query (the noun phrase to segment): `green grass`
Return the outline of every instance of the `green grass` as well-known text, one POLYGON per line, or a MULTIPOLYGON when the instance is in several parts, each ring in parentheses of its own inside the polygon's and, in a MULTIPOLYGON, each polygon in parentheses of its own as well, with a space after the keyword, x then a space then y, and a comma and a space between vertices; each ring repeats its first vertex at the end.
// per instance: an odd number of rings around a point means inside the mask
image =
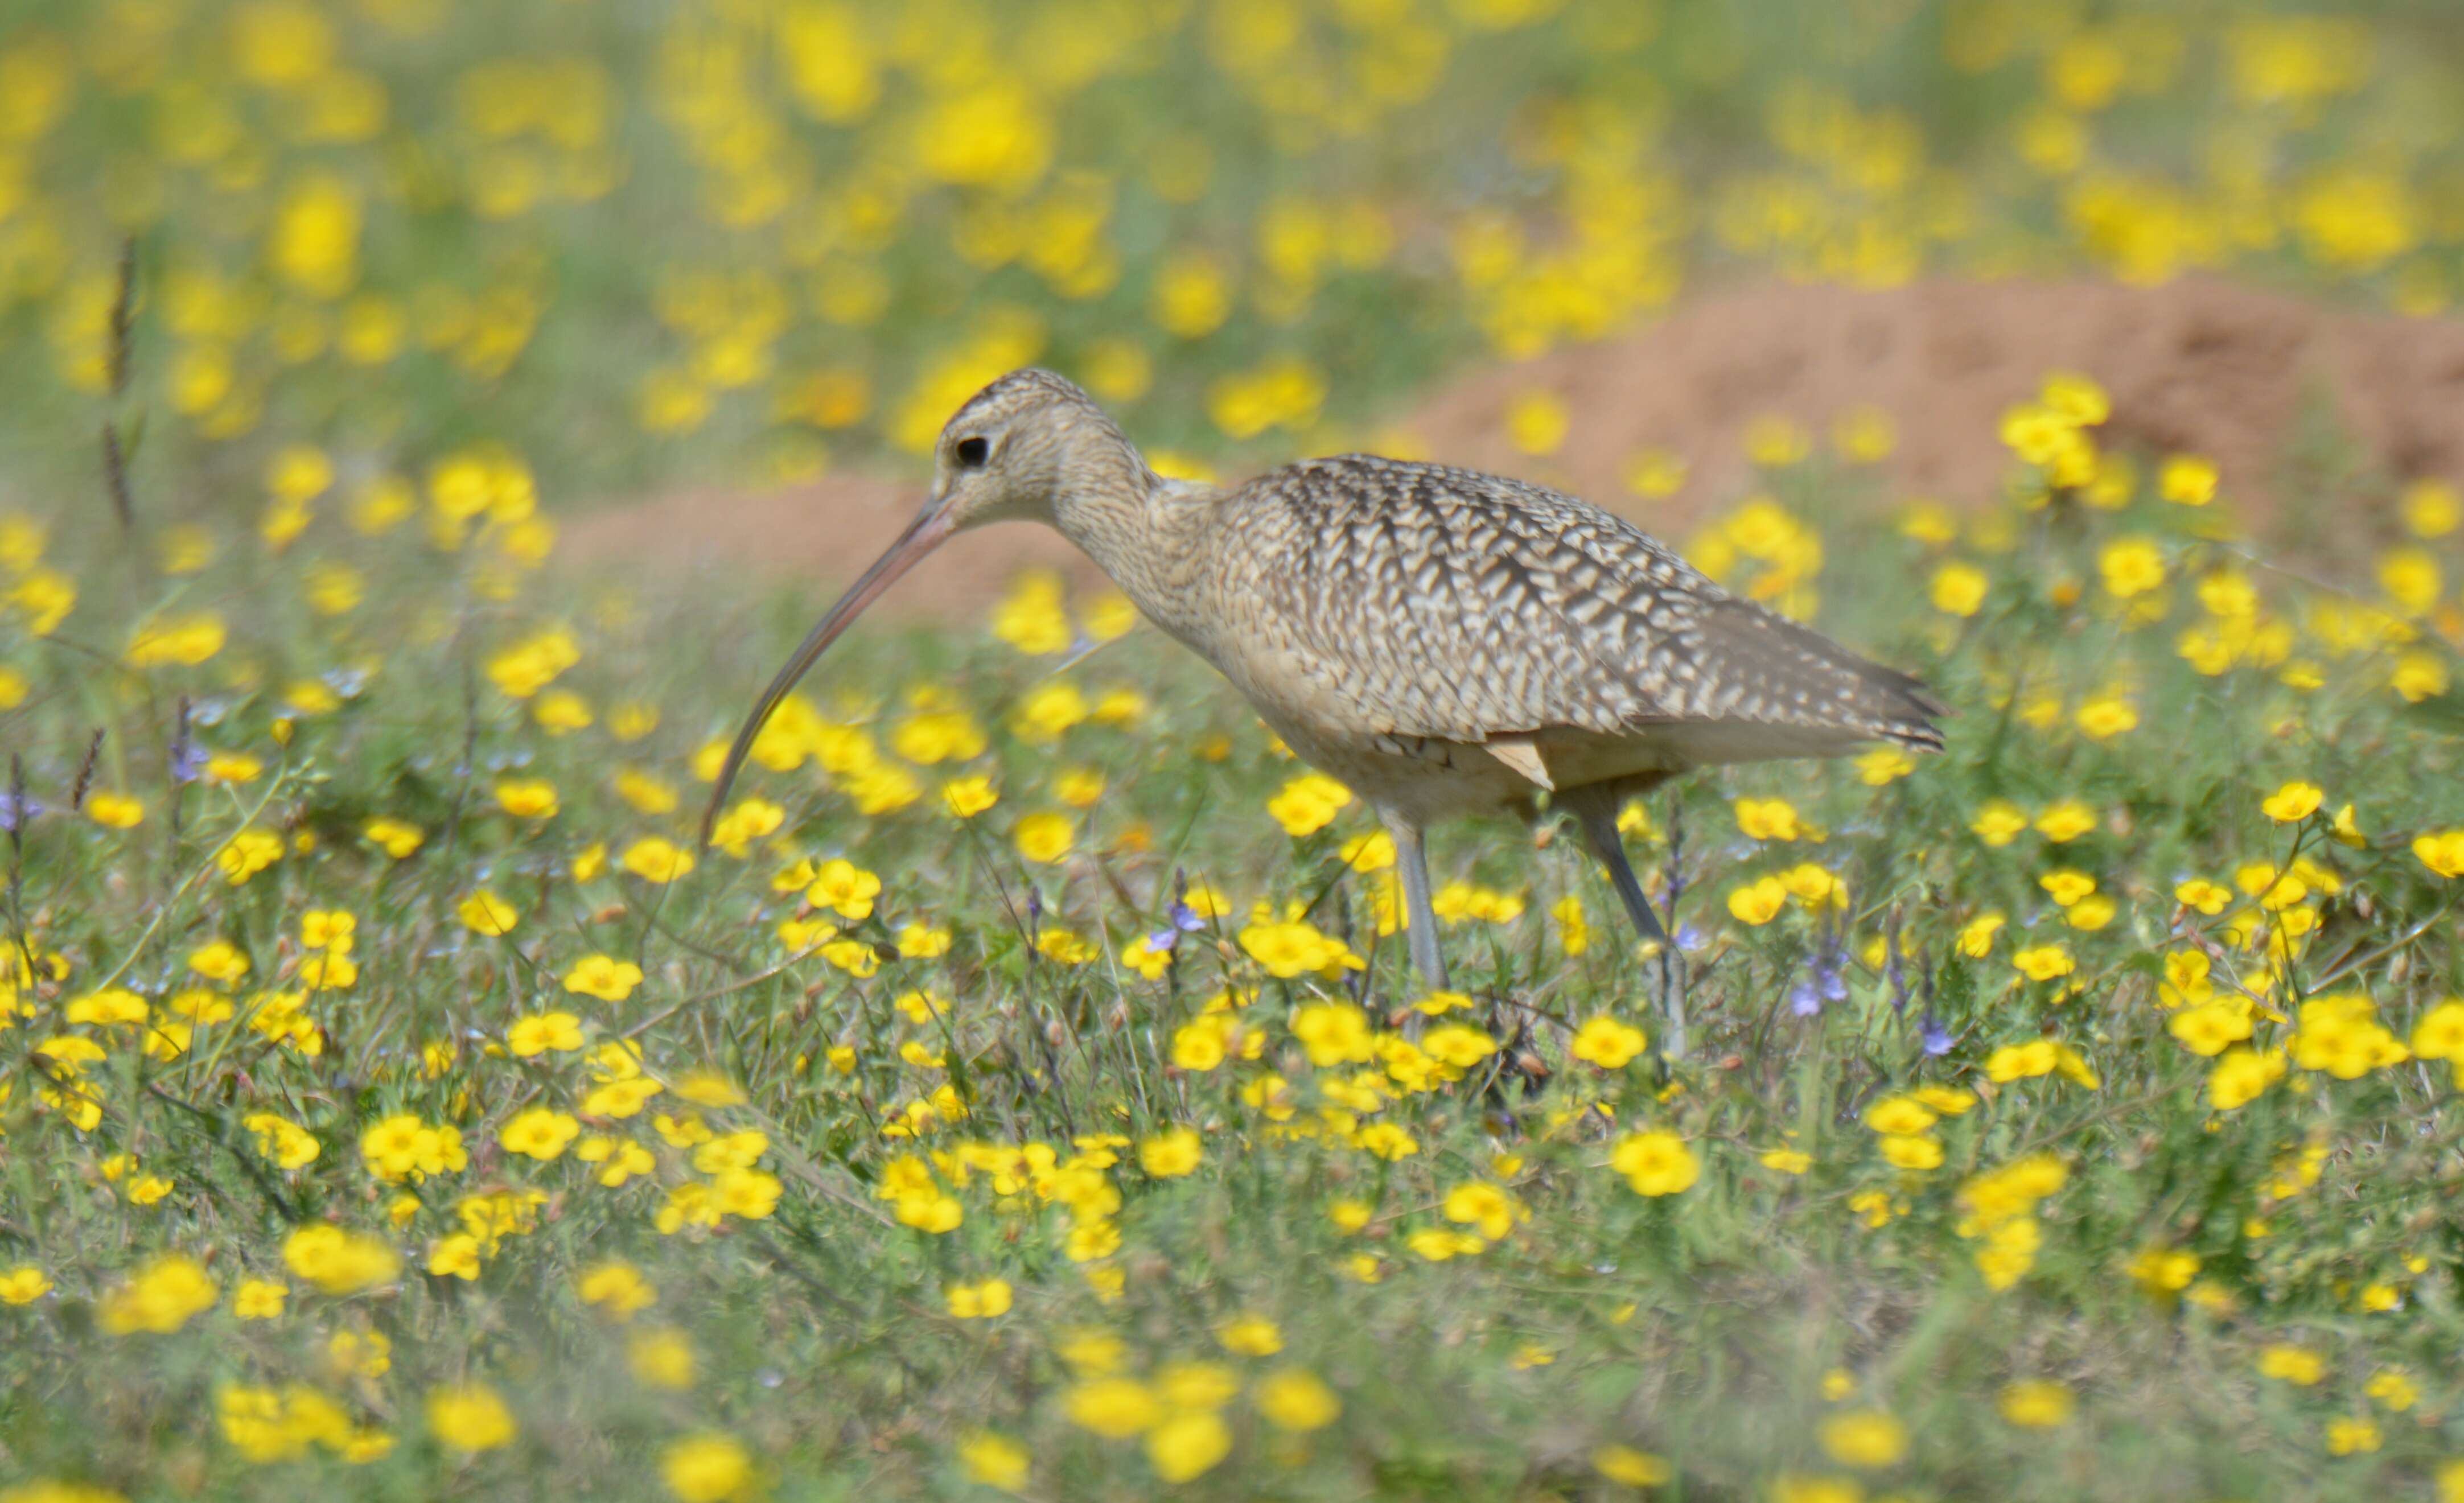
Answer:
MULTIPOLYGON (((319 527, 285 554, 241 538, 195 580, 134 577, 99 538, 71 626, 26 649, 33 691, 10 721, 30 791, 50 807, 11 852, 11 942, 67 973, 21 986, 5 1058, 9 1253, 53 1285, 4 1320, 0 1434, 11 1470, 227 1495, 652 1494, 661 1449, 682 1432, 732 1434, 782 1498, 966 1494, 956 1446, 984 1428, 1028 1447, 1034 1496, 1144 1496, 1157 1485, 1136 1441, 1101 1439, 1067 1418, 1073 1337, 1112 1332, 1133 1374, 1197 1360, 1230 1368, 1229 1457, 1185 1486, 1196 1496, 1607 1496, 1593 1452, 1621 1443, 1668 1458, 1683 1496, 1757 1495, 1782 1471, 1844 1475, 1816 1436, 1824 1415, 1879 1407, 1906 1427, 1907 1455, 1872 1481, 1941 1496, 2346 1495, 2415 1488, 2454 1449, 2456 1096, 2442 1063, 2295 1075, 2232 1112, 2210 1109, 2206 1061, 2167 1035, 2166 959, 2200 948, 2262 991, 2266 952, 2175 901, 2179 882, 2309 859, 2314 920, 2270 995, 2365 991, 2397 1038, 2457 983, 2453 895, 2409 845, 2457 817, 2454 741, 2386 685, 2391 651, 2343 657, 2306 692, 2251 666, 2201 678, 2173 649, 2218 549, 2183 530, 2204 514, 2147 498, 2117 517, 2076 506, 2022 514, 1977 618, 1853 590, 1824 624, 1924 675, 1959 708, 1950 752, 1879 788, 1843 763, 1701 774, 1650 812, 1683 836, 1695 1048, 1605 1071, 1566 1056, 1570 1026, 1608 1013, 1658 1034, 1651 977, 1576 844, 1490 824, 1442 834, 1439 873, 1524 898, 1520 918, 1449 926, 1445 944, 1496 1056, 1357 1118, 1360 1066, 1310 1066, 1293 1010, 1354 998, 1399 1022, 1415 995, 1396 936, 1373 942, 1375 882, 1339 860, 1362 809, 1295 839, 1264 810, 1299 772, 1201 665, 1144 635, 1058 666, 965 635, 881 634, 831 660, 814 704, 886 748, 918 689, 944 695, 989 737, 965 763, 907 769, 922 797, 867 817, 858 776, 757 772, 747 791, 782 806, 779 833, 662 887, 583 862, 691 828, 693 754, 723 731, 791 630, 766 608, 656 602, 575 623, 581 660, 558 677, 602 723, 552 737, 490 679, 499 652, 558 615, 561 587, 542 577, 497 604, 467 593, 490 562, 319 527), (582 1053, 506 1054, 516 1018, 563 1009, 593 1045, 631 1037, 665 1093, 638 1117, 582 1125, 648 1145, 657 1167, 611 1189, 570 1151, 547 1163, 508 1154, 497 1136, 523 1110, 577 1111, 595 1082, 582 1053), (940 1233, 902 1226, 877 1189, 901 1155, 1167 1132, 1200 1133, 1195 1173, 1151 1176, 1132 1147, 1070 1189, 940 1180, 962 1218, 940 1233), (882 879, 876 912, 845 932, 882 948, 913 920, 947 927, 948 952, 855 975, 777 940, 798 901, 768 882, 790 860, 843 855, 882 879), (666 1187, 715 1180, 647 1124, 701 1070, 744 1097, 700 1112, 715 1132, 759 1131, 776 1208, 663 1235, 666 1187), (2025 1276, 1990 1288, 1958 1195, 1980 1175, 2035 1153, 2066 1165, 2025 1276), (391 1452, 344 1464, 293 1418, 289 1459, 252 1462, 215 1408, 226 1388, 297 1383, 322 1392, 391 1452), (355 914, 354 982, 306 999, 322 1046, 307 1055, 241 1027, 260 991, 297 989, 304 912, 355 914), (110 1334, 110 1290, 164 1248, 201 1259, 221 1298, 170 1334, 110 1334), (163 1009, 187 987, 228 991, 241 1011, 158 1060, 130 1025, 69 1024, 68 1008, 109 981, 163 1009), (1237 942, 1253 904, 1296 905, 1366 954, 1368 970, 1274 979, 1237 942), (231 642, 196 667, 116 667, 109 644, 156 605, 224 600, 231 642), (1933 1128, 1940 1167, 1896 1169, 1859 1117, 1877 1100, 1925 1083, 1984 1098, 1933 1128), (366 1291, 327 1294, 283 1257, 297 1226, 356 1228, 408 1259, 366 1291), (380 1183, 360 1139, 398 1113, 460 1128, 469 1166, 406 1187, 380 1183), (430 1387, 477 1378, 503 1393, 518 1434, 473 1458, 445 1449, 422 1419, 430 1387), (505 1189, 543 1197, 465 1279, 422 1272, 468 1196, 505 1189), (1480 1252, 1433 1262, 1413 1242, 1469 1182, 1504 1185, 1526 1216, 1480 1252), (2161 540, 2169 616, 2131 627, 2096 584, 2098 549, 2122 534, 2161 540), (1015 727, 1020 703, 1057 681, 1143 697, 1135 718, 1032 742, 1015 727), (1812 861, 1846 883, 1846 908, 1739 923, 1728 892, 1812 861), (1126 963, 1186 875, 1231 904, 1152 981, 1126 963), (1227 986, 1264 1053, 1203 1072, 1172 1067, 1175 1035, 1227 986), (1690 1188, 1646 1198, 1609 1166, 1617 1141, 1643 1129, 1681 1135, 1702 1166, 1690 1188), (2057 848, 2032 832, 1992 848, 1967 828, 1990 799, 2082 801, 2094 826, 2057 848), (1341 1418, 1301 1436, 1259 1418, 1256 1381, 1294 1365, 1332 1386, 1341 1418), (184 699, 201 747, 261 756, 260 777, 172 789, 163 777, 184 699), (92 1037, 90 1131, 45 1103, 40 1040, 92 1037), (609 1257, 633 1263, 658 1301, 627 1324, 580 1302, 577 1277, 609 1257), (679 1390, 630 1376, 626 1343, 652 1324, 687 1334, 699 1372, 679 1390), (92 730, 104 732, 94 788, 142 799, 142 822, 116 830, 62 808, 92 730), (1987 1078, 1994 1052, 2045 1037, 2072 1045, 2099 1080, 1987 1078), (320 621, 297 599, 307 553, 372 575, 358 609, 320 621), (2050 1431, 2009 1425, 1993 1396, 2014 1378, 2066 1383, 2079 1414, 2050 1431), (2057 867, 2089 872, 2118 907, 2103 928, 2069 930, 2036 880, 2057 867), (1115 1191, 1118 1250, 1074 1263, 1063 1197, 1115 1191), (622 1003, 573 996, 557 979, 590 952, 635 960, 646 978, 622 1003), (1773 792, 1827 839, 1746 840, 1728 800, 1773 792), (2149 1246, 2196 1254, 2194 1299, 2145 1292, 2125 1270, 2149 1246), (1055 863, 1024 860, 1006 834, 1043 810, 1070 813, 1073 849, 1055 863), (287 854, 234 886, 213 860, 242 826, 280 834, 287 854), (1791 996, 1825 945, 1845 945, 1844 998, 1800 1017, 1791 996), (241 1123, 265 1111, 315 1135, 315 1161, 280 1169, 241 1123), (295 679, 362 665, 369 677, 329 713, 286 710, 295 679), (2054 942, 2077 956, 2076 996, 2015 972, 2013 949, 2054 942), (997 1319, 953 1319, 944 1286, 995 1276, 1016 1291, 997 1319), (2070 716, 2129 684, 2140 727, 2098 742, 2070 716), (389 1371, 345 1377, 327 1353, 338 1332, 385 1335, 389 1371), (610 791, 616 768, 650 769, 684 801, 645 816, 610 791), (946 1083, 966 1112, 907 1140, 881 1125, 946 1083), (961 773, 990 778, 1001 802, 960 824, 932 791, 961 773), (522 914, 509 938, 474 934, 455 909, 483 885, 522 914), (190 953, 219 937, 253 963, 231 988, 183 973, 190 953), (2320 815, 2278 826, 2258 802, 2294 776, 2327 790, 2320 815), (2256 1354, 2284 1341, 2321 1354, 2316 1387, 2260 1376, 2256 1354), (1231 1356, 1214 1333, 1243 1314, 1276 1323, 1280 1354, 1231 1356), (230 1297, 249 1275, 291 1286, 278 1319, 240 1321, 230 1297), (360 835, 381 814, 420 827, 427 843, 396 862, 360 835), (2331 1458, 2324 1427, 2376 1411, 2380 1449, 2331 1458), (504 777, 553 782, 553 818, 504 814, 504 777), (1055 798, 1057 769, 1101 770, 1107 793, 1083 813, 1055 798), (2387 1368, 2408 1371, 2420 1402, 2396 1413, 2362 1391, 2387 1368), (658 708, 657 730, 619 745, 606 717, 629 700, 658 708), (1392 1163, 1362 1147, 1369 1122, 1401 1125, 1418 1150, 1392 1163), (1545 913, 1571 893, 1594 928, 1579 955, 1545 913), (1961 929, 1988 909, 2013 918, 1981 957, 1960 953, 1961 929), (1062 925, 1096 955, 1063 965, 1026 938, 1062 925), (916 988, 953 1003, 924 1025, 891 1005, 916 988), (1270 1122, 1253 1084, 1287 1079, 1289 1121, 1270 1122), (2364 841, 2338 843, 2324 820, 2349 799, 2364 841), (1800 1176, 1759 1162, 1784 1144, 1812 1158, 1800 1176), (1375 1219, 1345 1232, 1327 1209, 1348 1199, 1375 1219), (170 1182, 159 1202, 132 1204, 135 1174, 170 1182), (2277 1183, 2310 1145, 2316 1183, 2277 1183)), ((1827 579, 1925 578, 1940 550, 1866 529, 1836 534, 1827 579)), ((2257 571, 2269 613, 2303 622, 2295 655, 2328 662, 2315 598, 2257 571)))
POLYGON ((713 758, 819 599, 613 580, 541 562, 549 519, 620 490, 801 478, 834 463, 912 474, 912 437, 1003 363, 1036 358, 1089 379, 1144 443, 1228 469, 1353 443, 1447 368, 1626 329, 1690 287, 1777 272, 1874 285, 1927 274, 2230 272, 2428 316, 2458 287, 2456 32, 2437 4, 2069 8, 2013 4, 1354 5, 1277 34, 1265 6, 854 8, 879 92, 833 120, 798 103, 781 11, 593 0, 515 11, 369 0, 352 7, 0 8, 0 746, 10 800, 0 1022, 0 1500, 334 1497, 1216 1498, 1615 1498, 1658 1468, 1671 1498, 2463 1496, 2458 1109, 2446 1000, 2464 991, 2458 729, 2458 535, 2413 475, 2378 474, 2322 391, 2284 445, 2288 523, 2265 545, 2160 493, 2156 454, 2101 510, 2028 468, 1935 532, 1872 470, 1821 459, 1773 468, 1687 546, 1955 705, 1946 756, 1706 772, 1654 799, 1633 848, 1688 936, 1690 1051, 1595 1064, 1569 1041, 1602 1017, 1661 1036, 1654 977, 1576 840, 1499 821, 1436 835, 1462 1011, 1420 1024, 1383 873, 1348 864, 1366 809, 1292 835, 1269 807, 1302 774, 1219 678, 1149 632, 1079 652, 1107 601, 1068 600, 1065 652, 881 623, 836 652, 740 792, 778 807, 779 827, 663 884, 625 869, 638 840, 689 841, 713 758), (940 111, 1017 106, 1051 153, 991 180, 924 143, 940 111), (880 881, 872 913, 815 913, 787 867, 842 858, 880 881), (1174 330, 1157 291, 1193 255, 1222 272, 1222 322, 1174 330), (1262 429, 1233 417, 1222 384, 1288 359, 1305 377, 1262 429), (1361 965, 1274 976, 1266 925, 1295 919, 1361 965), (1345 118, 1346 80, 1436 50, 1427 86, 1345 118), (355 236, 285 235, 283 207, 321 185, 359 211, 355 236), (615 166, 604 192, 505 206, 507 181, 615 166), (1156 968, 1149 940, 1198 882, 1224 902, 1156 968), (595 67, 607 100, 487 72, 506 59, 595 67), (96 457, 107 423, 130 458, 132 526, 114 517, 96 457), (601 1079, 626 1042, 661 1091, 627 1116, 601 1079), (378 1171, 403 1118, 429 1132, 426 1177, 378 1171), (586 957, 643 972, 617 1001, 566 989, 586 957), (2016 1424, 2011 1383, 2057 1383, 2066 1421, 2016 1424), (2220 1018, 2249 1001, 2247 1056, 2192 1053, 2220 1018), (1146 147, 1198 145, 1203 183, 1158 181, 1146 147), (1312 1064, 1357 1008, 1367 1057, 1312 1064), (962 822, 939 789, 967 777, 1000 799, 962 822), (2298 820, 2261 808, 2292 779, 2324 795, 2298 820), (519 917, 498 935, 462 916, 483 889, 519 917), (312 946, 352 916, 348 981, 312 946), (717 314, 683 307, 709 272, 732 278, 717 314), (809 401, 816 373, 852 380, 841 411, 809 401), (2098 886, 2065 910, 2043 880, 2062 871, 2098 886), (1083 85, 1052 71, 1128 38, 1083 85), (1067 851, 1018 837, 1059 814, 1067 851), (1652 1152, 1698 1175, 1621 1173, 1652 1152))

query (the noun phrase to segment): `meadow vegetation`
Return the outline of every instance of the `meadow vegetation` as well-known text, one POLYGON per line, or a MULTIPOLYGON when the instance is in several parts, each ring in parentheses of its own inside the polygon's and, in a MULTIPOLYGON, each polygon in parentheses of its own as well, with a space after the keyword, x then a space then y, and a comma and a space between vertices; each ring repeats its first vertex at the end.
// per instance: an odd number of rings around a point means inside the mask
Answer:
MULTIPOLYGON (((1358 444, 1411 453, 1387 405, 1443 360, 1518 358, 1617 330, 1733 268, 1877 286, 1928 274, 2237 272, 2434 317, 2464 272, 2464 87, 2435 10, 1888 3, 1645 6, 1512 0, 860 6, 115 1, 0 22, 0 1500, 196 1497, 1348 1498, 2463 1496, 2464 694, 2464 506, 2451 474, 2374 473, 2302 505, 2339 518, 2330 555, 2277 559, 2205 455, 2130 450, 2095 372, 2052 372, 2001 420, 2010 480, 1998 494, 1910 499, 1889 478, 1901 414, 1755 425, 1752 483, 1678 542, 1709 574, 1923 677, 1956 708, 1948 752, 1705 773, 1625 813, 1646 885, 1674 911, 1693 1017, 1684 1056, 1662 1053, 1656 977, 1595 866, 1548 821, 1443 831, 1437 906, 1460 991, 1425 994, 1404 965, 1393 849, 1351 792, 1293 761, 1227 688, 1109 595, 1025 576, 977 624, 870 634, 776 716, 706 852, 693 829, 729 731, 826 580, 772 608, 557 568, 559 514, 620 487, 900 467, 981 381, 1032 359, 1083 377, 1181 474, 1358 444)), ((1565 394, 1534 386, 1505 418, 1536 467, 1565 441, 1565 394)), ((1683 468, 1647 449, 1629 466, 1636 502, 1683 494, 1683 468)))

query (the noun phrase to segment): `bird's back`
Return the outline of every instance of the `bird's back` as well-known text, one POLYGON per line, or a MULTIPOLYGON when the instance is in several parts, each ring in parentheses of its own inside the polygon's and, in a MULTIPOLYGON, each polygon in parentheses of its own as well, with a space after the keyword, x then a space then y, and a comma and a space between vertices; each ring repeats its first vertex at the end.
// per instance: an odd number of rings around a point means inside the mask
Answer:
MULTIPOLYGON (((1692 741, 1689 763, 1820 753, 1871 738, 1938 749, 1937 705, 1913 678, 1875 664, 1755 603, 1733 597, 1646 534, 1600 509, 1548 488, 1476 471, 1356 454, 1293 463, 1239 487, 1217 508, 1219 585, 1244 617, 1248 676, 1276 678, 1318 718, 1351 716, 1346 732, 1478 743, 1525 734, 1692 741)), ((1265 704, 1280 686, 1243 683, 1265 704)))

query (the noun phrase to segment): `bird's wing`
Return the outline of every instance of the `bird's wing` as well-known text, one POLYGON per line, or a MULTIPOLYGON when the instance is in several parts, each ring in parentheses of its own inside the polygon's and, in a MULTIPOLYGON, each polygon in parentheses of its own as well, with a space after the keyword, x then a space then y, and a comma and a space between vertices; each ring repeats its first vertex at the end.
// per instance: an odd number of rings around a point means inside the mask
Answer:
POLYGON ((1878 737, 1939 746, 1928 716, 1941 710, 1912 679, 1879 666, 1754 603, 1734 598, 1641 531, 1595 507, 1545 488, 1473 471, 1350 455, 1289 466, 1243 487, 1243 534, 1267 622, 1287 650, 1339 685, 1368 731, 1474 743, 1555 730, 1613 736, 1658 727, 1712 723, 1769 724, 1850 740, 1878 737))

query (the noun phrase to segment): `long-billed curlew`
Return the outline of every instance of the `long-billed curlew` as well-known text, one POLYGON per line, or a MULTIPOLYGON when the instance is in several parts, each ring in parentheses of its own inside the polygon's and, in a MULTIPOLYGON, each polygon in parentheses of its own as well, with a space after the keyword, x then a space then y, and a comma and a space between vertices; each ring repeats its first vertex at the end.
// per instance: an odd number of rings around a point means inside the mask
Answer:
POLYGON ((1023 368, 999 379, 962 405, 938 436, 934 490, 914 520, 820 621, 763 693, 731 748, 703 822, 703 840, 765 718, 823 652, 895 578, 958 529, 1025 518, 1053 525, 1099 564, 1149 619, 1217 666, 1296 753, 1365 797, 1393 836, 1405 898, 1410 957, 1430 988, 1446 987, 1421 834, 1434 818, 1529 804, 1536 789, 1575 817, 1639 933, 1659 945, 1671 1055, 1683 1053, 1683 1007, 1668 937, 1628 862, 1616 823, 1620 801, 1685 770, 1711 764, 1836 754, 1869 740, 1939 751, 1938 705, 1915 679, 1871 663, 1753 602, 1734 598, 1638 528, 1585 502, 1536 485, 1463 469, 1353 454, 1298 462, 1231 489, 1160 478, 1089 396, 1052 372, 1023 368))

